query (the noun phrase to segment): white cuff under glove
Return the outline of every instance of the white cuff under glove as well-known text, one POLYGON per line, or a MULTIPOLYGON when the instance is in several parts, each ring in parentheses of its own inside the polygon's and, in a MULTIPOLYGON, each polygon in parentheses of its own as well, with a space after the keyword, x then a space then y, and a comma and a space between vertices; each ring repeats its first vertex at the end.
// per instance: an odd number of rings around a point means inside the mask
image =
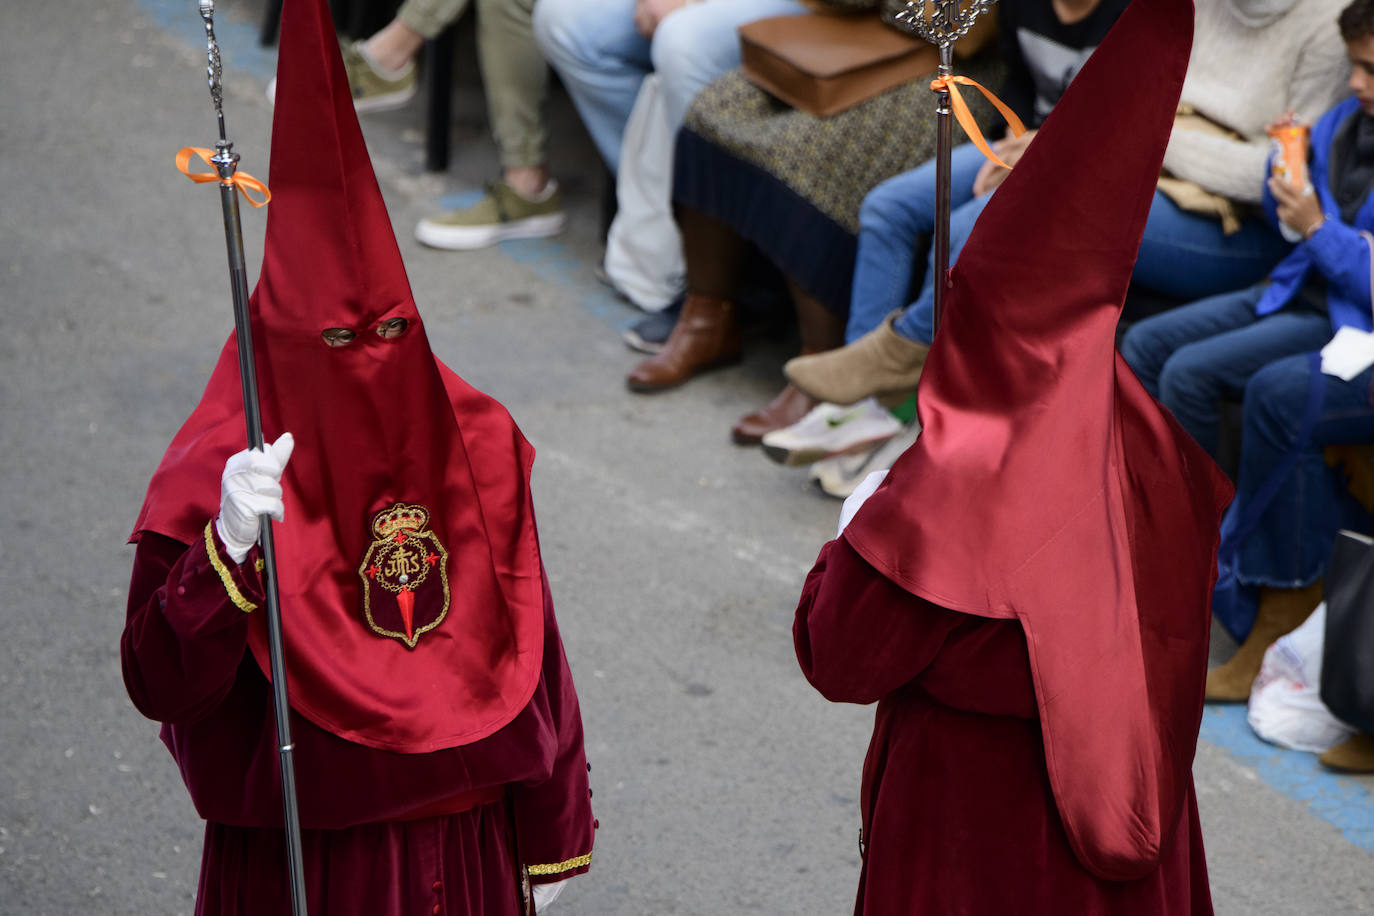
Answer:
POLYGON ((216 531, 234 563, 242 563, 259 536, 259 516, 266 515, 278 521, 284 521, 284 510, 280 480, 294 447, 294 440, 290 433, 285 433, 263 450, 244 450, 229 458, 222 475, 220 512, 215 522, 216 531))
POLYGON ((836 537, 840 535, 850 522, 863 504, 876 490, 888 474, 888 469, 871 472, 845 500, 842 506, 840 519, 836 537))
POLYGON ((557 882, 542 884, 536 884, 532 886, 532 893, 534 900, 536 912, 541 912, 554 902, 570 879, 566 878, 557 882))

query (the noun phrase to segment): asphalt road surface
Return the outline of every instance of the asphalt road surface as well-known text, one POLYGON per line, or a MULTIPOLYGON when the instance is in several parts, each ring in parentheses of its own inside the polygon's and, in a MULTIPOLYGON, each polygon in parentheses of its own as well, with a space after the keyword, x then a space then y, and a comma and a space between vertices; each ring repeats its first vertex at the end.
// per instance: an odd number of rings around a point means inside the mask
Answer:
MULTIPOLYGON (((839 505, 812 494, 801 471, 783 470, 727 441, 730 422, 774 393, 788 342, 758 344, 745 364, 653 398, 628 394, 621 378, 634 361, 616 332, 635 316, 596 283, 598 166, 585 135, 562 95, 554 98, 555 171, 568 193, 571 226, 561 238, 465 254, 424 251, 411 240, 412 225, 440 200, 463 200, 496 170, 470 59, 461 64, 452 168, 426 176, 421 163, 421 105, 365 120, 365 128, 435 351, 470 381, 505 402, 539 452, 534 482, 544 552, 584 715, 600 831, 591 875, 574 880, 552 912, 566 914, 835 914, 849 911, 857 880, 858 779, 873 710, 829 705, 804 683, 793 656, 789 627, 803 575, 835 525, 839 505)), ((191 913, 202 828, 152 724, 135 713, 122 688, 117 651, 132 549, 124 545, 150 475, 171 436, 196 401, 231 324, 218 196, 173 171, 175 150, 214 141, 193 0, 9 0, 0 41, 0 474, 0 915, 191 913)), ((1374 911, 1374 782, 1323 774, 1310 757, 1262 745, 1250 736, 1240 710, 1208 711, 1195 767, 1214 897, 1221 916, 1325 916, 1374 911)), ((247 171, 266 176, 270 109, 262 94, 273 56, 253 45, 259 3, 220 0, 230 130, 247 171)), ((245 213, 251 275, 261 254, 262 214, 245 213)))

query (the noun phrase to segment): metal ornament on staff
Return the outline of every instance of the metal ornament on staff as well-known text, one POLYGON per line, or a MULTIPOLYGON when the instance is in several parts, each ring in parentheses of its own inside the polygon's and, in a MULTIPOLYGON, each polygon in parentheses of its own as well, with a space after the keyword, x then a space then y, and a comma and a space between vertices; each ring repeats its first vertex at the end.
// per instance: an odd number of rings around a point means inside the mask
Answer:
POLYGON ((934 294, 933 327, 938 332, 943 312, 944 292, 949 265, 949 242, 952 134, 951 113, 951 94, 947 85, 953 74, 952 64, 954 43, 968 33, 979 16, 990 9, 994 0, 907 0, 905 8, 894 16, 895 24, 935 45, 939 54, 937 83, 944 87, 937 89, 936 128, 936 203, 934 237, 934 294))
MULTIPOLYGON (((244 193, 245 177, 237 174, 238 157, 227 137, 223 109, 222 64, 213 24, 214 0, 199 0, 199 11, 204 23, 207 42, 207 78, 216 113, 219 133, 215 154, 208 160, 218 174, 226 240, 235 325, 235 332, 249 448, 262 449, 264 445, 249 310, 249 297, 237 193, 244 193)), ((259 540, 262 554, 272 688, 278 742, 293 916, 307 916, 300 825, 295 782, 279 596, 277 589, 277 571, 271 518, 259 516, 259 540)), ((249 186, 262 187, 258 182, 247 182, 249 186)))

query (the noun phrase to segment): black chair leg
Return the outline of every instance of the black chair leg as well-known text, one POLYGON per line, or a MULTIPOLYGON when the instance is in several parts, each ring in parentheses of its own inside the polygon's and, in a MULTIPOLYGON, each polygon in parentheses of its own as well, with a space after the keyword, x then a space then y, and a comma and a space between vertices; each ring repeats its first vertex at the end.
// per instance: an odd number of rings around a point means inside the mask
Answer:
POLYGON ((456 26, 452 24, 425 45, 425 77, 427 94, 426 113, 426 170, 431 171, 444 171, 448 168, 450 153, 451 102, 453 74, 453 62, 456 40, 456 26))
POLYGON ((276 43, 279 29, 283 0, 267 0, 260 27, 259 39, 260 45, 267 47, 276 43))

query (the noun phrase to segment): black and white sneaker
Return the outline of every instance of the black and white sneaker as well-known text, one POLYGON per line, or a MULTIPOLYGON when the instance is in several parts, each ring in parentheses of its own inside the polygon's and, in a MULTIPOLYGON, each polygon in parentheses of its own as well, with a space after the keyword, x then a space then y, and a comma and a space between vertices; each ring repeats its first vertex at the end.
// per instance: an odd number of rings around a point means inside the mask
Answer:
POLYGON ((661 311, 650 314, 622 332, 623 339, 632 350, 652 355, 661 351, 677 322, 682 303, 679 299, 661 311))

